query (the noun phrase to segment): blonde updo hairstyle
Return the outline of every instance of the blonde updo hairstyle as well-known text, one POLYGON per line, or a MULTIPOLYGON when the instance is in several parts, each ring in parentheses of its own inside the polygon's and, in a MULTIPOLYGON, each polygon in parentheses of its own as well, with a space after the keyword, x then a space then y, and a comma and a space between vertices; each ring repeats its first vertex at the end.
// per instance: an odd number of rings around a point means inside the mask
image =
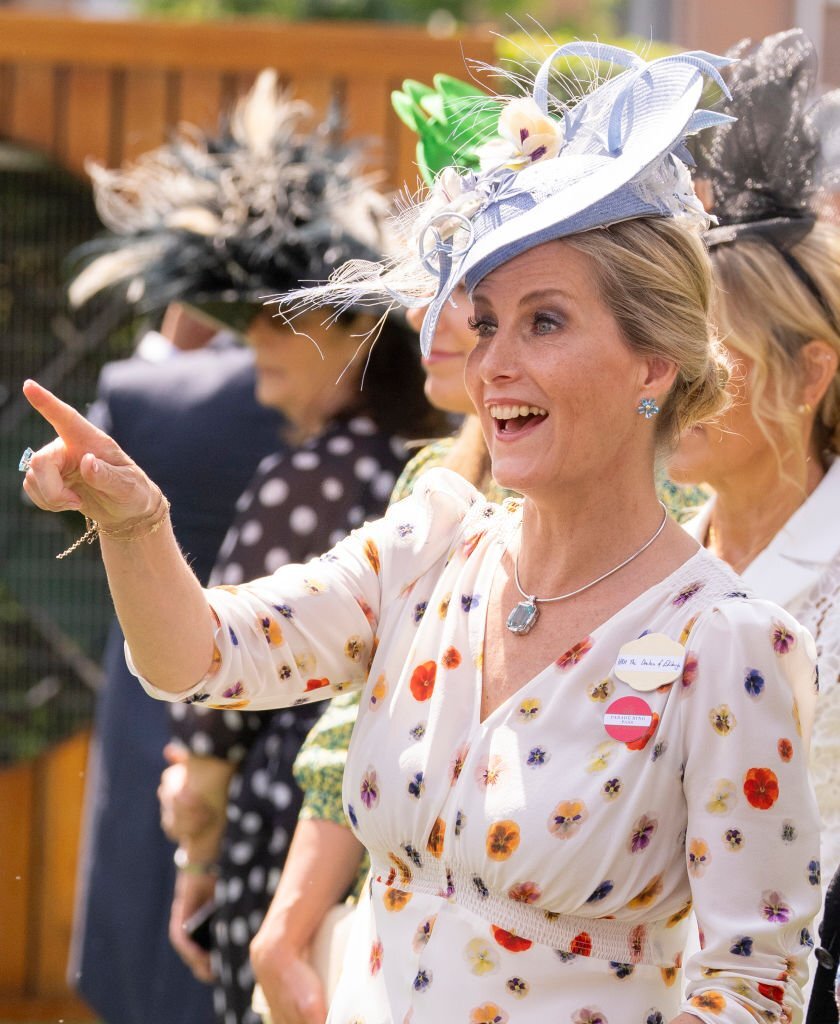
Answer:
POLYGON ((657 447, 661 455, 674 449, 681 433, 720 414, 728 404, 729 363, 710 323, 713 286, 709 257, 699 233, 673 218, 643 218, 626 221, 566 238, 571 247, 587 255, 595 264, 596 280, 601 299, 611 311, 632 350, 672 361, 677 366, 677 376, 668 396, 657 396, 661 410, 656 419, 657 447))
MULTIPOLYGON (((755 239, 744 239, 712 249, 712 260, 717 286, 715 317, 724 342, 751 360, 751 410, 755 420, 782 462, 782 448, 788 448, 803 457, 799 391, 802 383, 801 349, 809 340, 822 339, 840 355, 840 336, 835 325, 840 323, 840 227, 819 220, 810 231, 790 252, 811 278, 834 316, 834 325, 819 302, 771 243, 755 239)), ((840 453, 840 371, 836 373, 816 411, 813 440, 820 452, 840 453)))

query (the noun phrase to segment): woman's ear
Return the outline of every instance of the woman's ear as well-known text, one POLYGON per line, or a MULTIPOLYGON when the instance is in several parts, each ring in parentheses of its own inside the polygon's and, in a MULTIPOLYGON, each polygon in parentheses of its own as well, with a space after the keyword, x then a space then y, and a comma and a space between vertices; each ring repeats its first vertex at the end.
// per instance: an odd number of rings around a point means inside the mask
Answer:
POLYGON ((800 399, 802 404, 816 409, 837 373, 840 359, 836 350, 827 342, 821 339, 812 339, 802 346, 799 355, 801 370, 801 378, 800 399))
POLYGON ((660 401, 667 396, 673 385, 677 375, 677 365, 672 361, 660 356, 651 356, 645 362, 643 369, 643 379, 640 386, 647 395, 656 397, 660 401))

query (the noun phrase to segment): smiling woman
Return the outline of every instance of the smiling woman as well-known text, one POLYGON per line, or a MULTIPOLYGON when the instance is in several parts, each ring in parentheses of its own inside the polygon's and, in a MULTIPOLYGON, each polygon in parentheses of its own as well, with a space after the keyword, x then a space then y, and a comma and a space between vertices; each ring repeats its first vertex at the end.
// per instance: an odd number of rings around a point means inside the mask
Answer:
POLYGON ((498 479, 525 496, 498 506, 446 469, 425 474, 409 497, 312 564, 285 567, 265 580, 205 592, 191 579, 166 530, 146 532, 160 494, 147 477, 56 399, 30 384, 26 394, 57 428, 60 440, 33 456, 26 488, 44 508, 75 506, 104 520, 103 554, 137 674, 154 697, 224 706, 231 693, 254 709, 293 705, 356 687, 362 697, 345 773, 344 810, 371 857, 371 882, 357 912, 330 1022, 542 1024, 548 1018, 583 1024, 737 1024, 748 1019, 800 1021, 802 971, 816 899, 817 817, 804 763, 813 703, 814 664, 809 636, 780 607, 746 597, 736 576, 663 515, 653 482, 656 452, 699 416, 724 407, 726 371, 708 324, 710 270, 697 234, 706 221, 680 157, 684 135, 719 119, 696 108, 706 76, 721 84, 718 57, 690 53, 652 62, 608 46, 573 44, 557 52, 611 61, 626 70, 564 111, 548 97, 551 58, 535 79, 533 95, 510 107, 477 173, 443 172, 427 201, 405 220, 415 242, 387 266, 345 266, 327 286, 292 294, 300 309, 351 306, 383 296, 429 307, 420 332, 424 354, 433 352, 437 324, 459 283, 474 297, 477 339, 468 374, 498 479), (687 917, 693 902, 706 945, 689 963, 686 995, 679 984, 687 917), (654 673, 627 676, 618 660, 641 637, 654 673), (511 607, 523 598, 545 609, 526 631, 505 628, 511 607), (367 677, 358 679, 345 653, 350 640, 370 654, 367 677), (139 522, 137 540, 120 545, 107 532, 122 522, 139 522), (742 673, 757 670, 765 683, 758 702, 744 686, 742 673), (265 644, 264 620, 277 622, 283 642, 265 644), (536 123, 553 144, 531 145, 527 126, 536 123), (790 851, 778 821, 790 821, 797 845, 790 851), (632 279, 612 295, 607 272, 632 279), (792 756, 780 762, 779 737, 791 742, 792 756), (744 851, 723 836, 747 836, 744 851), (724 716, 738 728, 715 730, 724 716))

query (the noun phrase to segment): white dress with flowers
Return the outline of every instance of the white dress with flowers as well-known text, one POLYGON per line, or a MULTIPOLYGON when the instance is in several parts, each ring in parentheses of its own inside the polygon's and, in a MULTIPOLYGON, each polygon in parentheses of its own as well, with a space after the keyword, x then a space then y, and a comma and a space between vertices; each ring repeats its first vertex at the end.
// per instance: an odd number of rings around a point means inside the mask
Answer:
POLYGON ((705 1022, 799 1021, 801 971, 810 942, 809 923, 819 903, 817 812, 808 779, 799 717, 807 730, 813 711, 813 642, 795 621, 773 603, 747 598, 737 577, 703 550, 556 659, 481 723, 481 666, 487 594, 518 510, 487 504, 471 486, 447 470, 433 470, 420 480, 412 496, 307 566, 289 566, 253 584, 207 592, 219 625, 213 671, 181 699, 262 709, 317 699, 351 688, 364 688, 343 786, 347 815, 372 856, 372 881, 355 919, 345 970, 328 1019, 333 1024, 665 1024, 683 1008, 705 1022), (612 672, 620 647, 647 631, 666 634, 686 647, 685 671, 673 685, 639 695, 612 672), (645 700, 652 726, 626 743, 605 732, 604 712, 627 695, 645 700), (705 936, 705 949, 687 965, 688 985, 684 1003, 679 967, 691 902, 705 936))

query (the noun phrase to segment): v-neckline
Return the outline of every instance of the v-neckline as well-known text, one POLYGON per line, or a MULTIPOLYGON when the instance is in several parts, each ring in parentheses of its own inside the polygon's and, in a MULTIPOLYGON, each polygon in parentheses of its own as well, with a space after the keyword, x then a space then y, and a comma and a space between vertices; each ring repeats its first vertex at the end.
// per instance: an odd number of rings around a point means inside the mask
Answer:
MULTIPOLYGON (((481 715, 484 675, 484 650, 489 607, 490 587, 505 549, 505 543, 498 537, 495 542, 499 550, 492 555, 485 558, 477 576, 475 589, 487 595, 482 604, 481 616, 471 620, 469 627, 469 645, 475 671, 474 688, 474 702, 470 734, 485 730, 495 717, 507 715, 514 701, 521 701, 556 664, 556 659, 550 662, 508 696, 482 720, 481 715)), ((691 575, 688 570, 711 556, 701 546, 691 556, 664 577, 641 592, 627 604, 613 613, 586 635, 594 640, 610 626, 618 616, 622 616, 660 588, 672 587, 682 574, 691 575)))

